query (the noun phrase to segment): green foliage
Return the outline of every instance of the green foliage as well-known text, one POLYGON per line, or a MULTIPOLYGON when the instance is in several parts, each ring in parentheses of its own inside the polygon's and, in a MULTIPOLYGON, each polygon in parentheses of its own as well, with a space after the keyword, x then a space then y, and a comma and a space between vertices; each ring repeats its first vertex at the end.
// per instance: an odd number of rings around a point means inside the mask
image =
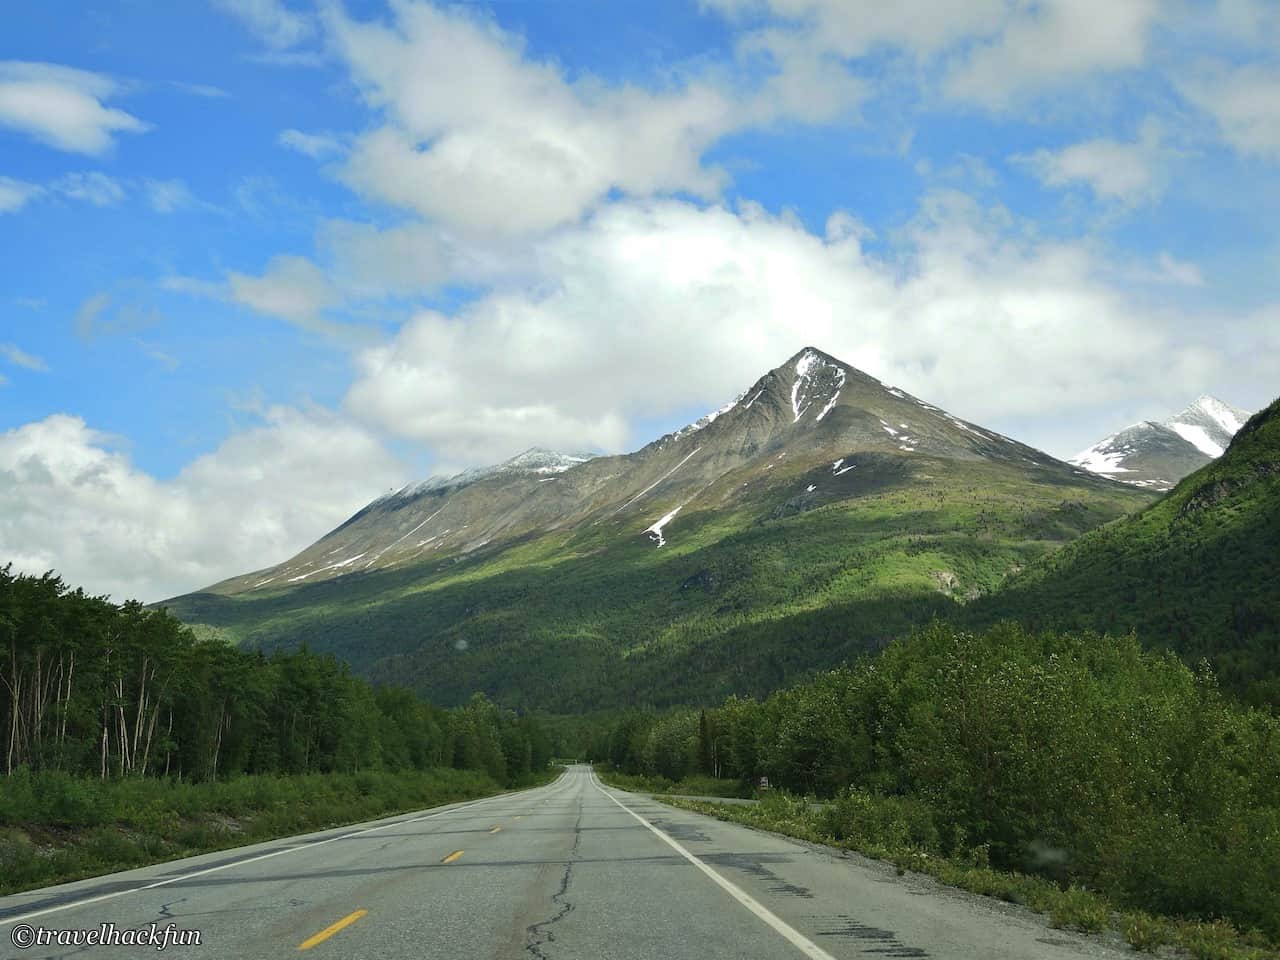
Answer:
MULTIPOLYGON (((824 674, 758 702, 733 698, 705 715, 726 776, 748 783, 766 774, 777 789, 831 799, 819 812, 779 792, 751 812, 732 815, 801 836, 845 843, 916 869, 921 862, 946 858, 967 882, 980 882, 985 869, 1036 874, 1060 886, 1086 886, 1126 908, 1203 920, 1223 917, 1280 937, 1280 749, 1280 719, 1225 698, 1208 669, 1193 671, 1172 654, 1145 653, 1134 637, 1032 633, 1008 624, 976 636, 937 624, 888 647, 878 659, 824 674)), ((662 744, 673 743, 683 764, 689 756, 687 744, 659 731, 694 729, 699 713, 679 710, 664 716, 633 714, 621 719, 608 738, 613 762, 631 772, 650 772, 662 764, 662 744)), ((1092 922, 1090 893, 1068 891, 1055 907, 1069 923, 1092 922)))
POLYGON ((1106 901, 1089 891, 1076 886, 1071 886, 1056 899, 1050 910, 1050 925, 1059 928, 1075 928, 1086 932, 1097 933, 1107 929, 1111 911, 1106 901))
POLYGON ((68 589, 57 576, 16 576, 0 567, 0 716, 3 726, 1 772, 10 776, 0 799, 0 824, 32 821, 77 828, 103 824, 101 791, 85 775, 104 780, 160 776, 199 781, 247 774, 366 773, 448 767, 483 771, 500 784, 519 785, 546 769, 553 744, 534 715, 498 707, 479 693, 461 709, 442 711, 400 687, 373 688, 330 654, 319 655, 302 648, 270 655, 239 650, 216 640, 201 641, 168 614, 131 603, 120 606, 68 589), (42 795, 33 796, 26 770, 42 774, 42 795))
POLYGON ((661 776, 649 776, 623 773, 603 767, 596 767, 597 774, 608 785, 635 792, 694 796, 738 798, 748 796, 750 792, 741 782, 722 779, 704 775, 690 775, 675 781, 661 776))
POLYGON ((256 775, 195 783, 157 777, 101 781, 74 777, 55 771, 34 773, 24 770, 0 779, 0 895, 165 860, 330 826, 362 821, 400 811, 414 810, 498 792, 502 787, 483 771, 433 769, 392 771, 372 770, 341 774, 256 775))
POLYGON ((1033 628, 1133 632, 1149 648, 1177 650, 1190 664, 1208 658, 1224 686, 1253 704, 1274 707, 1280 700, 1280 565, 1280 415, 1280 400, 1256 415, 1241 430, 1224 456, 1186 478, 1164 498, 1138 513, 1093 531, 1026 570, 1003 588, 962 611, 963 623, 982 628, 1002 619, 1015 619, 1033 628))
POLYGON ((1171 941, 1171 931, 1165 922, 1142 911, 1128 913, 1124 919, 1124 931, 1127 942, 1136 950, 1153 953, 1171 941))
POLYGON ((305 642, 314 650, 336 653, 363 676, 413 687, 436 702, 461 706, 478 689, 507 706, 573 711, 715 702, 734 693, 760 696, 821 669, 858 658, 996 588, 1008 574, 1093 528, 1151 501, 1150 494, 1086 477, 1076 482, 1020 464, 861 457, 850 498, 799 513, 775 515, 779 498, 797 479, 762 479, 759 490, 726 510, 680 514, 680 532, 657 550, 630 513, 582 528, 337 579, 232 595, 198 594, 171 601, 171 609, 186 622, 212 627, 250 649, 292 649, 305 642))

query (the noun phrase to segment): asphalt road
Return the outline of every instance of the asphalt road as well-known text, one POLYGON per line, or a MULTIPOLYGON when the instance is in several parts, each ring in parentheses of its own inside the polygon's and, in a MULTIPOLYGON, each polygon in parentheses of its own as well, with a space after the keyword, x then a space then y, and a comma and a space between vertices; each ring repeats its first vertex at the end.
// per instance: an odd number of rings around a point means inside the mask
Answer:
POLYGON ((0 899, 0 957, 27 959, 83 955, 106 958, 156 955, 156 946, 13 946, 14 942, 46 931, 117 929, 199 931, 200 946, 169 945, 162 955, 199 958, 393 958, 500 958, 609 960, 886 957, 1027 960, 1085 957, 1132 958, 1132 953, 1088 937, 1049 929, 1043 920, 1019 908, 940 887, 924 877, 897 877, 891 867, 667 807, 643 796, 604 788, 588 767, 579 765, 546 787, 122 873, 0 899))

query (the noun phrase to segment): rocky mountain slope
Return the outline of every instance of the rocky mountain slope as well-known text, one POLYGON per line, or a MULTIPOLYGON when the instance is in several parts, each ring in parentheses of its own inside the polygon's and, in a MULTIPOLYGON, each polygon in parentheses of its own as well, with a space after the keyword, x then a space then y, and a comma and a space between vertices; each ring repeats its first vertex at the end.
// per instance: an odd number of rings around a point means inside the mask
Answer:
POLYGON ((1183 478, 1221 455, 1251 414, 1205 394, 1177 415, 1161 422, 1145 421, 1128 427, 1108 437, 1072 458, 1070 462, 1096 473, 1132 485, 1165 492, 1183 478))
POLYGON ((1150 500, 1150 495, 1111 482, 948 413, 811 348, 803 350, 719 410, 630 454, 586 459, 533 451, 497 467, 407 488, 377 500, 293 559, 168 603, 183 619, 241 642, 271 647, 302 642, 333 651, 372 676, 412 683, 445 703, 480 689, 509 701, 566 709, 623 702, 682 702, 696 695, 678 671, 703 673, 696 696, 712 699, 729 691, 766 689, 799 672, 852 656, 916 622, 993 588, 1012 569, 1150 500))
POLYGON ((1009 581, 1004 588, 965 611, 984 623, 1010 617, 1035 626, 1134 632, 1149 646, 1173 648, 1194 661, 1204 656, 1213 662, 1225 684, 1261 703, 1280 703, 1280 502, 1280 400, 1249 419, 1229 443, 1224 454, 1181 481, 1167 496, 1140 512, 1087 535, 1009 581))

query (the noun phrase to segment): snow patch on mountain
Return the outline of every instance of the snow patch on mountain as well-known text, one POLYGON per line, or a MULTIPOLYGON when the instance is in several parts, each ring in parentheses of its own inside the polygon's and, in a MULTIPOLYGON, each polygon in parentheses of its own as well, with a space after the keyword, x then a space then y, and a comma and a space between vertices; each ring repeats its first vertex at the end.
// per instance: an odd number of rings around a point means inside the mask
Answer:
POLYGON ((808 409, 818 403, 824 404, 815 422, 822 420, 834 407, 847 380, 847 373, 843 367, 826 359, 814 350, 810 349, 803 352, 796 362, 791 397, 791 404, 794 416, 793 422, 798 422, 808 409))
POLYGON ((1204 427, 1177 422, 1169 422, 1168 426, 1185 440, 1207 455, 1215 459, 1225 453, 1225 448, 1214 442, 1209 436, 1204 427))
POLYGON ((1145 421, 1129 426, 1081 452, 1067 461, 1094 473, 1144 488, 1169 490, 1183 477, 1205 463, 1222 455, 1234 436, 1251 414, 1204 394, 1183 411, 1164 421, 1145 421))
POLYGON ((682 508, 683 505, 677 507, 650 526, 644 531, 659 548, 665 545, 666 541, 662 532, 664 527, 672 521, 682 508))

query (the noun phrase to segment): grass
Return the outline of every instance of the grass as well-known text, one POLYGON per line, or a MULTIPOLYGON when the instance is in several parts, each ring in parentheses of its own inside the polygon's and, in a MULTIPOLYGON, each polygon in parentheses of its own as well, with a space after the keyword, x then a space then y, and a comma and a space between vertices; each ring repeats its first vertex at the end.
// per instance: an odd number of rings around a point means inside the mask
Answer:
POLYGON ((908 799, 855 794, 815 811, 806 799, 777 791, 755 805, 736 805, 659 796, 669 805, 727 821, 856 852, 894 864, 900 876, 908 871, 929 875, 947 885, 1021 905, 1049 917, 1050 926, 1098 934, 1118 931, 1135 950, 1154 953, 1169 944, 1181 948, 1197 960, 1280 960, 1280 948, 1258 932, 1241 932, 1226 922, 1194 923, 1139 912, 1121 913, 1102 894, 1073 885, 1065 889, 1047 879, 994 869, 986 863, 985 848, 978 847, 942 855, 937 836, 925 827, 908 799))
MULTIPOLYGON (((224 781, 195 783, 156 779, 107 781, 56 774, 18 774, 0 779, 0 895, 97 876, 146 865, 499 793, 503 788, 484 773, 447 769, 288 776, 246 776, 224 781)), ((543 773, 536 782, 548 782, 558 771, 543 773)))

